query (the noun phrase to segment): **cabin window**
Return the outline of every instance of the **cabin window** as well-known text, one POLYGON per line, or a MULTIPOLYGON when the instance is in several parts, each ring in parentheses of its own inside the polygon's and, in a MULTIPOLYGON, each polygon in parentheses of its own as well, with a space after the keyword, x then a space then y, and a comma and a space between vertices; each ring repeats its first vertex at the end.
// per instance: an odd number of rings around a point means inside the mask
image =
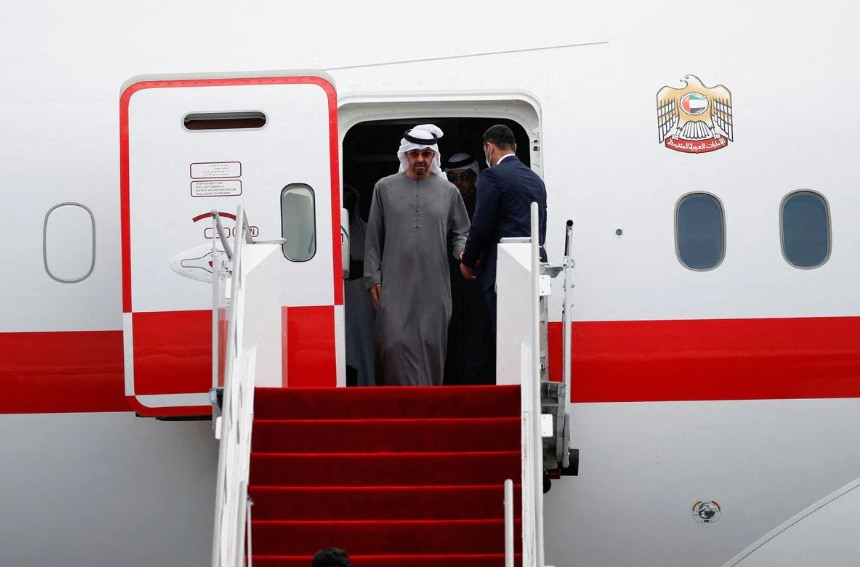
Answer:
POLYGON ((93 271, 95 263, 95 222, 93 212, 85 205, 74 202, 64 202, 51 207, 45 215, 43 227, 43 259, 46 272, 53 280, 62 283, 77 283, 86 279, 93 271))
POLYGON ((281 216, 282 236, 285 240, 282 248, 284 256, 291 261, 298 262, 309 261, 316 253, 315 198, 313 189, 306 184, 290 184, 281 191, 281 216))
POLYGON ((812 191, 803 190, 789 194, 782 202, 780 219, 782 252, 786 260, 793 266, 800 268, 813 268, 823 265, 829 257, 831 249, 830 218, 828 205, 823 196, 812 191))
POLYGON ((675 228, 676 252, 681 263, 688 268, 696 271, 713 269, 721 263, 725 255, 725 217, 722 205, 715 196, 705 193, 690 193, 680 199, 676 208, 675 228))
POLYGON ((186 129, 194 131, 201 130, 255 129, 261 128, 266 125, 267 119, 264 113, 257 111, 248 111, 245 112, 191 113, 185 116, 183 122, 186 129))

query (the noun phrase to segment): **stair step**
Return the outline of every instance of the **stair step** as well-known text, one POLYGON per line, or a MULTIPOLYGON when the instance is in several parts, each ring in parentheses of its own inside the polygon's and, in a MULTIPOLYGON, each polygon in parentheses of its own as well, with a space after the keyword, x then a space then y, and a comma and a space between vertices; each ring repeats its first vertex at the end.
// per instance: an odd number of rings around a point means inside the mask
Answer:
MULTIPOLYGON (((392 555, 405 554, 421 555, 430 554, 492 554, 504 549, 504 520, 382 521, 351 521, 329 522, 287 521, 253 520, 253 552, 260 555, 298 555, 311 554, 324 547, 334 546, 348 551, 350 555, 371 555, 383 550, 392 555)), ((516 538, 518 545, 521 538, 516 538)))
MULTIPOLYGON (((504 567, 504 554, 475 554, 465 555, 454 555, 350 555, 350 562, 353 567, 504 567)), ((308 554, 304 556, 253 556, 254 565, 260 567, 309 567, 313 555, 308 554)), ((515 559, 515 565, 521 565, 521 554, 516 554, 515 559)))
MULTIPOLYGON (((332 546, 344 548, 356 567, 503 567, 504 525, 504 479, 520 480, 520 394, 518 386, 396 387, 301 389, 256 389, 249 492, 255 503, 252 522, 254 563, 269 567, 307 567, 315 550, 332 546)), ((519 490, 515 490, 515 518, 520 516, 519 490)), ((516 546, 521 545, 520 522, 516 520, 516 546)))
POLYGON ((518 416, 520 412, 520 386, 433 386, 427 387, 302 388, 257 388, 255 392, 255 418, 260 419, 282 418, 299 419, 447 418, 476 417, 505 417, 518 416))
MULTIPOLYGON (((251 487, 250 494, 254 502, 252 518, 260 520, 344 520, 495 519, 502 518, 504 513, 504 492, 503 485, 489 486, 422 486, 396 487, 392 486, 362 487, 251 487)), ((519 486, 515 490, 514 515, 520 517, 519 486)))
POLYGON ((256 452, 310 453, 337 452, 363 452, 428 451, 432 452, 453 451, 497 451, 517 447, 520 442, 520 419, 516 417, 498 418, 385 419, 327 420, 285 420, 259 419, 254 423, 252 449, 256 452))
POLYGON ((492 452, 394 453, 356 454, 333 453, 311 454, 251 453, 250 484, 258 486, 400 486, 433 485, 471 485, 502 484, 509 478, 518 481, 520 476, 520 451, 498 451, 492 452))

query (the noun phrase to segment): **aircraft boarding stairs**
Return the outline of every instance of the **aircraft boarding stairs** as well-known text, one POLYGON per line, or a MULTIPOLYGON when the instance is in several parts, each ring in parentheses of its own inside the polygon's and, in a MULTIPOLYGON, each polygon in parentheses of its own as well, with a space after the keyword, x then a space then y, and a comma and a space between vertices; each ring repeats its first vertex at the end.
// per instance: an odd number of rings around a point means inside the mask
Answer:
MULTIPOLYGON (((335 546, 347 550, 355 567, 544 566, 542 532, 543 469, 576 465, 568 461, 566 432, 566 397, 565 385, 499 377, 500 386, 366 388, 255 388, 255 382, 266 371, 266 356, 258 354, 266 341, 265 330, 255 328, 254 313, 260 313, 259 305, 274 304, 276 297, 266 297, 265 286, 254 287, 255 274, 266 274, 265 262, 281 253, 277 243, 255 243, 238 229, 233 251, 223 239, 226 252, 215 263, 216 279, 215 334, 227 332, 222 351, 213 359, 223 367, 223 390, 213 389, 214 424, 220 445, 212 566, 307 567, 315 550, 335 546), (541 392, 546 396, 543 441, 535 419, 541 392), (538 446, 545 446, 546 463, 534 455, 538 446), (224 301, 224 290, 229 289, 229 309, 224 301), (231 273, 231 284, 220 283, 231 273)), ((516 359, 502 367, 522 371, 524 348, 516 347, 516 359)), ((528 256, 529 242, 511 244, 521 259, 528 256)), ((529 270, 521 270, 521 282, 529 283, 529 270)), ((240 207, 236 223, 247 224, 240 207)), ((510 341, 522 341, 513 333, 504 333, 510 341)), ((529 338, 528 325, 522 326, 526 342, 529 338)))

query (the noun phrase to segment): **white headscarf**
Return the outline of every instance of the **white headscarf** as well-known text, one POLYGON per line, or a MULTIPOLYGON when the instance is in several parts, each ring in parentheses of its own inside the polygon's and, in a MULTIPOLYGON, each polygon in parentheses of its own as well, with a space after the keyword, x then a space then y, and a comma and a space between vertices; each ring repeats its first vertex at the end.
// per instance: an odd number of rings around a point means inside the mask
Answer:
POLYGON ((430 172, 445 179, 447 179, 441 168, 441 157, 437 143, 437 139, 443 137, 443 133, 440 128, 432 124, 425 124, 416 126, 407 132, 405 136, 401 140, 401 144, 397 153, 400 164, 399 172, 405 172, 408 168, 408 159, 405 154, 411 150, 428 148, 434 151, 435 155, 430 165, 430 172), (407 139, 407 136, 412 139, 407 139))
POLYGON ((445 172, 456 170, 461 170, 470 169, 477 175, 481 172, 477 161, 469 154, 461 152, 453 155, 448 159, 446 169, 445 167, 445 172))

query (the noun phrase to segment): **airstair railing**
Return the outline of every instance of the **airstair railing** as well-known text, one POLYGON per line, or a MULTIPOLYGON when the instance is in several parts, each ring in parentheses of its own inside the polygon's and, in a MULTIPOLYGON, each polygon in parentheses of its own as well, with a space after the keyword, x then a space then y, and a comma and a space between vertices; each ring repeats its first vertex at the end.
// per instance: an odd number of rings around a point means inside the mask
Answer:
MULTIPOLYGON (((223 400, 220 404, 221 415, 216 417, 215 434, 220 441, 218 470, 216 483, 215 521, 212 556, 212 567, 240 567, 246 564, 245 547, 251 548, 250 513, 250 502, 248 494, 251 430, 252 426, 256 361, 256 347, 242 348, 242 320, 244 316, 245 298, 244 279, 242 275, 242 255, 244 242, 254 243, 249 237, 250 229, 241 205, 237 210, 234 248, 231 252, 225 238, 222 243, 230 261, 229 268, 232 272, 229 287, 223 291, 229 298, 228 320, 224 366, 223 400)), ((213 306, 216 311, 222 309, 219 298, 213 306)), ((218 229, 221 225, 216 213, 212 214, 218 229)), ((221 277, 213 277, 213 285, 217 287, 221 277)), ((213 356, 218 357, 218 350, 213 350, 213 356)), ((220 262, 214 260, 213 269, 220 262)), ((222 228, 218 237, 223 238, 222 228)), ((247 566, 251 561, 248 554, 247 566)))
MULTIPOLYGON (((226 254, 228 260, 232 260, 232 252, 219 215, 218 211, 213 209, 210 213, 213 219, 214 227, 217 234, 226 254)), ((215 246, 215 241, 213 237, 213 250, 215 246)))
POLYGON ((566 227, 563 264, 564 280, 564 290, 563 295, 562 318, 563 329, 562 333, 563 349, 562 363, 563 367, 563 380, 565 387, 567 407, 571 401, 572 347, 572 329, 571 325, 572 311, 572 303, 571 299, 573 288, 572 282, 574 263, 572 256, 573 234, 573 220, 567 220, 566 227))
POLYGON ((534 525, 535 535, 535 567, 544 567, 543 492, 543 441, 541 433, 541 417, 542 413, 541 398, 540 327, 540 265, 538 204, 534 201, 531 205, 531 300, 531 335, 532 341, 531 374, 530 379, 524 381, 524 387, 531 388, 531 436, 533 452, 530 456, 530 463, 533 468, 534 525))
MULTIPOLYGON (((550 381, 546 341, 548 322, 547 305, 552 289, 552 280, 566 267, 566 287, 571 288, 572 263, 569 259, 572 223, 568 223, 568 231, 564 266, 541 262, 538 204, 531 203, 531 236, 503 238, 499 241, 496 277, 497 307, 497 383, 501 385, 518 385, 520 389, 521 449, 521 501, 522 567, 545 567, 544 500, 544 470, 567 469, 570 462, 568 395, 564 383, 550 381)), ((512 553, 506 546, 506 561, 511 561, 512 553)), ((570 301, 567 294, 565 300, 569 312, 570 301)), ((564 366, 570 365, 569 356, 563 362, 564 366)))
MULTIPOLYGON (((211 250, 212 266, 212 354, 212 388, 210 395, 213 407, 220 412, 220 403, 216 396, 219 388, 223 387, 223 377, 226 355, 224 351, 226 346, 222 339, 226 340, 227 328, 227 315, 228 311, 227 300, 229 293, 226 286, 230 285, 228 281, 232 272, 232 252, 221 221, 220 215, 216 210, 212 210, 213 229, 218 238, 213 237, 211 250), (223 250, 218 248, 219 241, 223 250)), ((215 415, 213 419, 216 426, 219 415, 215 415)))
MULTIPOLYGON (((542 432, 542 382, 541 299, 543 282, 548 286, 549 275, 544 276, 540 256, 538 210, 536 202, 531 205, 531 231, 535 238, 519 237, 503 238, 499 243, 496 286, 498 295, 497 332, 497 384, 518 384, 520 389, 521 449, 521 515, 522 567, 544 567, 543 522, 543 481, 544 447, 542 432)), ((513 561, 513 551, 506 545, 506 562, 513 561)))
POLYGON ((506 479, 504 485, 504 517, 505 539, 505 567, 514 567, 514 510, 513 481, 510 479, 506 479))

